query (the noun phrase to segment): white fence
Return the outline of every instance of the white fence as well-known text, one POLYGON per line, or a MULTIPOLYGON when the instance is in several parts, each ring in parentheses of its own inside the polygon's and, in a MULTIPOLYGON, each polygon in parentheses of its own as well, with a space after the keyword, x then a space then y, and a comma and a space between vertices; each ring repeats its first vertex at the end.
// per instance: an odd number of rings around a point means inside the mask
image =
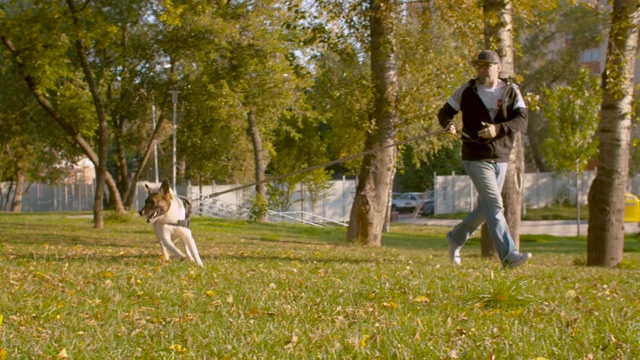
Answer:
MULTIPOLYGON (((524 177, 523 192, 523 207, 532 209, 541 208, 556 203, 563 203, 576 204, 576 198, 582 204, 587 204, 588 191, 597 173, 589 171, 578 175, 574 174, 561 175, 550 173, 526 173, 524 177)), ((477 193, 468 176, 457 175, 453 174, 449 176, 436 176, 434 189, 435 209, 435 214, 444 214, 469 211, 476 206, 477 193)), ((628 191, 640 196, 640 174, 628 179, 628 191)))
MULTIPOLYGON (((323 222, 347 222, 355 193, 355 180, 342 178, 342 180, 332 180, 330 188, 320 200, 313 207, 308 192, 304 185, 297 184, 290 200, 291 206, 287 209, 277 209, 281 211, 270 211, 270 217, 274 220, 288 220, 323 222)), ((180 186, 176 188, 177 193, 185 197, 191 201, 193 214, 232 218, 248 218, 251 199, 256 195, 253 187, 230 192, 214 197, 210 196, 217 192, 223 192, 240 186, 239 184, 229 185, 222 185, 212 184, 200 186, 180 186)), ((144 202, 146 195, 145 183, 139 183, 135 206, 133 207, 140 208, 144 202)), ((152 188, 160 184, 150 184, 152 188)))
MULTIPOLYGON (((332 180, 331 188, 313 209, 307 190, 301 185, 297 186, 288 209, 277 209, 283 212, 269 212, 272 218, 294 218, 300 221, 329 222, 333 221, 347 222, 355 193, 356 181, 351 179, 332 180)), ((577 195, 581 204, 586 204, 589 187, 595 176, 595 172, 584 172, 578 179, 576 188, 576 174, 563 176, 546 173, 526 173, 524 179, 524 205, 528 208, 540 208, 554 203, 563 202, 575 203, 577 195)), ((80 211, 91 211, 93 207, 93 199, 95 188, 94 184, 58 185, 53 186, 35 183, 27 185, 28 191, 23 195, 22 212, 80 211)), ((214 193, 237 187, 238 185, 220 185, 213 184, 204 186, 178 186, 176 190, 181 195, 191 200, 194 214, 236 218, 247 218, 251 199, 255 192, 253 188, 230 192, 216 197, 209 197, 214 193)), ((477 195, 467 175, 435 176, 434 198, 435 197, 435 214, 443 214, 468 211, 475 206, 477 195)), ((7 202, 11 202, 13 198, 7 182, 0 184, 1 193, 0 210, 8 210, 7 202)), ((133 209, 142 208, 146 194, 145 183, 139 183, 133 209)), ((640 174, 628 180, 628 191, 640 196, 640 174)))
MULTIPOLYGON (((95 188, 95 184, 72 184, 50 185, 39 183, 25 184, 22 201, 22 212, 43 212, 66 211, 89 211, 93 210, 95 188)), ((15 189, 11 188, 9 183, 0 183, 0 210, 11 210, 11 205, 14 199, 15 189)))

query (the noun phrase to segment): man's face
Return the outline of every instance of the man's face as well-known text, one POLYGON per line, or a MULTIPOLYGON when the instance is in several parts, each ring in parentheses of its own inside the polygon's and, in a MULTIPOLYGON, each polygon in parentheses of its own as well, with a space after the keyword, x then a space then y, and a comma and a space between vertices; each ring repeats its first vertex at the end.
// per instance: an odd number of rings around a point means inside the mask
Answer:
POLYGON ((496 64, 485 62, 480 62, 475 64, 477 72, 477 77, 481 84, 485 85, 489 85, 496 81, 498 77, 500 70, 500 64, 496 64))

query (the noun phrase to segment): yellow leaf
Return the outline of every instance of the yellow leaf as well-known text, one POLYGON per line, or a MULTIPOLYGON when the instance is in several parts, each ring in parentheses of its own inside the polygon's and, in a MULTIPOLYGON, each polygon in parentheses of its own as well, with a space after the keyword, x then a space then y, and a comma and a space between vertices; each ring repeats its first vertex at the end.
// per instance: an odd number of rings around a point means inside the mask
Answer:
POLYGON ((546 358, 542 357, 537 357, 533 360, 548 360, 546 358))
POLYGON ((360 347, 366 347, 366 343, 369 337, 369 335, 365 335, 361 338, 360 343, 360 347))
POLYGON ((215 292, 213 291, 206 291, 205 294, 210 297, 214 297, 215 296, 215 292))
POLYGON ((2 348, 0 348, 0 360, 6 360, 6 358, 7 354, 6 349, 2 348))
POLYGON ((1 326, 3 321, 3 317, 1 314, 0 316, 0 324, 1 326))
POLYGON ((64 359, 69 358, 69 357, 67 353, 65 348, 63 348, 59 353, 56 358, 59 359, 64 359))
POLYGON ((381 304, 385 307, 389 307, 393 309, 397 309, 398 308, 398 304, 393 302, 384 302, 381 304))
POLYGON ((428 303, 431 301, 425 296, 418 296, 413 299, 413 302, 424 303, 428 303))

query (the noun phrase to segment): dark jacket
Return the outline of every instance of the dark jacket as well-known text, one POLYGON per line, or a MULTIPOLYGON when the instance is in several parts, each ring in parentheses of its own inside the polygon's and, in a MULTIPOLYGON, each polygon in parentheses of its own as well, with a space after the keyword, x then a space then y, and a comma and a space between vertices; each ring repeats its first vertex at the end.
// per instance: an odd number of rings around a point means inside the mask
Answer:
MULTIPOLYGON (((460 110, 462 114, 462 159, 469 161, 484 161, 507 162, 514 142, 515 134, 519 131, 523 132, 527 129, 528 117, 526 107, 515 107, 516 101, 521 95, 517 86, 505 79, 500 79, 507 82, 507 88, 502 99, 500 108, 493 121, 492 121, 488 110, 479 96, 476 85, 476 80, 472 78, 462 93, 460 101, 460 110), (497 124, 497 136, 492 139, 485 139, 478 136, 478 132, 483 128, 482 122, 497 124)), ((451 122, 457 112, 448 102, 439 110, 438 117, 440 125, 445 129, 451 122)))

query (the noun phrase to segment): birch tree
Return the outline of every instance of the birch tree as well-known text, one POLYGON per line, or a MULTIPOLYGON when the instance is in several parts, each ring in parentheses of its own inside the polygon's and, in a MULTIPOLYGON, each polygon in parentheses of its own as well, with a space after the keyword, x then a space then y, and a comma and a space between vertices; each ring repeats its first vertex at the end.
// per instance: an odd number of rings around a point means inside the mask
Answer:
POLYGON ((587 241, 587 265, 610 267, 618 265, 622 261, 624 242, 624 193, 626 189, 629 166, 629 155, 634 81, 634 70, 638 39, 638 27, 640 23, 640 0, 614 0, 613 4, 605 68, 602 77, 603 96, 600 112, 600 121, 598 130, 599 150, 597 174, 590 188, 588 197, 590 214, 587 241))
POLYGON ((398 90, 394 30, 401 3, 393 0, 369 0, 371 73, 374 95, 374 103, 370 118, 370 130, 366 133, 365 151, 377 148, 381 149, 364 157, 358 175, 358 183, 351 213, 347 237, 348 241, 374 246, 381 246, 382 234, 388 199, 396 157, 396 148, 391 145, 395 142, 398 122, 397 105, 398 90))
MULTIPOLYGON (((484 48, 493 49, 501 56, 501 78, 514 78, 514 56, 512 12, 513 8, 510 0, 483 0, 483 12, 485 25, 484 30, 484 48)), ((502 193, 505 218, 515 244, 519 248, 519 229, 521 216, 522 190, 524 175, 524 151, 522 135, 519 131, 514 138, 514 143, 509 160, 508 168, 502 193)), ((489 236, 486 223, 482 225, 481 235, 481 254, 485 257, 493 257, 497 255, 494 245, 489 236)))

